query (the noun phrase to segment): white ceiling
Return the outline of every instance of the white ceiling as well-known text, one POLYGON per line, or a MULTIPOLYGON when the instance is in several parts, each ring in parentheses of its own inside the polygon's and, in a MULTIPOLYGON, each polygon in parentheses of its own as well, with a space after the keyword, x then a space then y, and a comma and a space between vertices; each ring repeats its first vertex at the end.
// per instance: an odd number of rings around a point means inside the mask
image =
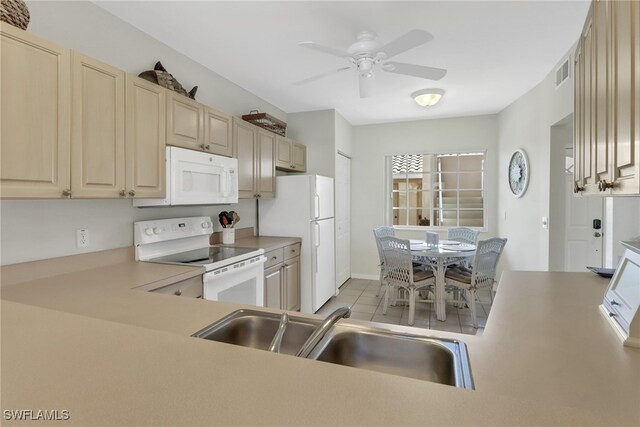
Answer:
POLYGON ((354 125, 384 122, 497 113, 541 81, 578 38, 589 6, 589 0, 559 1, 475 1, 352 2, 292 1, 225 2, 156 1, 97 2, 101 7, 288 113, 334 108, 354 125), (311 41, 345 50, 354 41, 357 31, 370 30, 377 33, 383 44, 413 29, 423 29, 433 34, 435 40, 397 56, 392 60, 448 69, 448 74, 438 82, 378 71, 376 95, 367 99, 359 99, 357 72, 351 69, 300 87, 292 83, 316 74, 345 66, 345 60, 297 46, 298 41, 311 41), (443 88, 446 92, 442 102, 429 109, 419 108, 410 97, 411 92, 428 87, 443 88))

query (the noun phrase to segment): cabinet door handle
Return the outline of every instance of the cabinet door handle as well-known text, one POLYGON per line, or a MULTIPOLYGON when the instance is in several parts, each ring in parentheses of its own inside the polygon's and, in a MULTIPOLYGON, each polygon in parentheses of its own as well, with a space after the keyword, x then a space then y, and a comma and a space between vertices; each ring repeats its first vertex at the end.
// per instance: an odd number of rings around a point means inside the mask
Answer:
POLYGON ((173 293, 177 296, 181 296, 182 294, 182 290, 178 290, 173 293))
POLYGON ((122 197, 126 196, 126 192, 124 189, 120 191, 119 194, 122 197))
POLYGON ((63 197, 64 196, 69 197, 71 196, 71 190, 69 189, 64 189, 62 192, 63 197))
POLYGON ((574 193, 576 193, 581 192, 585 190, 585 188, 583 185, 582 187, 580 186, 575 182, 574 183, 574 193))
POLYGON ((613 188, 615 184, 612 182, 608 182, 605 180, 600 180, 602 181, 598 181, 598 187, 599 191, 603 192, 607 190, 608 189, 613 188))
POLYGON ((271 261, 272 259, 272 261, 277 259, 277 256, 272 256, 271 261))
POLYGON ((611 303, 612 306, 619 305, 621 304, 617 302, 618 301, 612 300, 611 303))
POLYGON ((208 150, 210 149, 210 145, 201 144, 203 145, 199 146, 204 150, 208 150))
POLYGON ((135 191, 133 190, 131 190, 128 192, 129 196, 134 197, 135 195, 135 191))

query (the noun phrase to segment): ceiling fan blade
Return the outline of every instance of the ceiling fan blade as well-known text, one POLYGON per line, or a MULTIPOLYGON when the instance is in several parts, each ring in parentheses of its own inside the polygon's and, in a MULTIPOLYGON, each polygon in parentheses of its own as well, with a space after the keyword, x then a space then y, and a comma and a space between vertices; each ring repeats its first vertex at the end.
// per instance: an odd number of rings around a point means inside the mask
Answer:
POLYGON ((298 86, 306 84, 320 79, 331 75, 337 73, 351 69, 351 67, 343 67, 338 69, 325 72, 319 74, 296 82, 293 84, 298 86))
POLYGON ((370 97, 374 94, 375 88, 375 79, 373 73, 368 76, 359 75, 359 88, 360 98, 366 98, 370 97))
POLYGON ((393 62, 386 62, 382 68, 386 71, 399 74, 408 75, 421 78, 433 80, 439 80, 445 76, 448 70, 412 64, 393 62))
POLYGON ((402 36, 388 43, 380 50, 386 54, 386 59, 390 59, 392 57, 430 41, 435 37, 424 30, 414 29, 402 36))
POLYGON ((339 57, 346 58, 350 56, 348 52, 339 50, 334 48, 321 45, 314 42, 301 42, 297 45, 308 48, 339 57))

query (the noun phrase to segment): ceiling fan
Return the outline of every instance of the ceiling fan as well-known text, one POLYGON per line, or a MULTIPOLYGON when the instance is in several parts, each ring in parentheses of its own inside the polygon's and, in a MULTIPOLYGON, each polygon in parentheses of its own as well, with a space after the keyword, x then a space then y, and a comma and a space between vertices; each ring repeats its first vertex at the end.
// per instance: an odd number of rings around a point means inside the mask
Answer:
POLYGON ((370 31, 362 31, 357 34, 357 41, 345 51, 321 45, 314 42, 301 42, 297 45, 346 59, 350 62, 349 66, 344 67, 319 74, 295 83, 297 85, 305 84, 333 74, 355 68, 359 74, 359 92, 362 99, 373 95, 375 87, 374 70, 378 64, 383 71, 433 80, 439 80, 448 72, 444 69, 397 62, 383 62, 399 54, 433 40, 433 36, 426 31, 415 29, 384 45, 377 40, 376 34, 370 31))

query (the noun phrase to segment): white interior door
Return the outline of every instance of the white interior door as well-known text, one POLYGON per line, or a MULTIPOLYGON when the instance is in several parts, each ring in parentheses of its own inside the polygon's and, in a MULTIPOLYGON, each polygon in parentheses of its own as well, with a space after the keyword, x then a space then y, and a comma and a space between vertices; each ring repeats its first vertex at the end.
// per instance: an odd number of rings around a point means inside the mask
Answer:
POLYGON ((336 285, 339 287, 350 278, 350 234, 351 168, 351 161, 348 157, 338 154, 336 159, 335 200, 336 247, 336 285))
MULTIPOLYGON (((574 197, 572 193, 572 183, 567 183, 565 187, 567 200, 566 210, 565 247, 565 271, 587 271, 585 266, 602 267, 603 263, 603 240, 604 230, 603 203, 604 197, 574 197), (594 220, 600 220, 602 228, 598 229, 594 227, 594 220)), ((567 175, 567 179, 571 181, 571 176, 567 175)))

